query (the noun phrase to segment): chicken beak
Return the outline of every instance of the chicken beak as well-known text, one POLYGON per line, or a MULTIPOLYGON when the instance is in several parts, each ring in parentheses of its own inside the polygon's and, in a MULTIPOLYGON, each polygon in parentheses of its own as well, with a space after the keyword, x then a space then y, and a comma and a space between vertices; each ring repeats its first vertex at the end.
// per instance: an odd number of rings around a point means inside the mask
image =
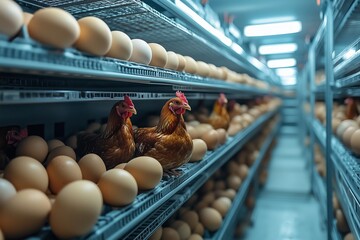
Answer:
POLYGON ((187 110, 190 111, 191 111, 191 108, 189 104, 185 103, 182 105, 182 108, 187 110))
POLYGON ((134 114, 135 116, 137 113, 137 112, 135 108, 133 107, 129 107, 128 110, 128 112, 130 112, 134 114))

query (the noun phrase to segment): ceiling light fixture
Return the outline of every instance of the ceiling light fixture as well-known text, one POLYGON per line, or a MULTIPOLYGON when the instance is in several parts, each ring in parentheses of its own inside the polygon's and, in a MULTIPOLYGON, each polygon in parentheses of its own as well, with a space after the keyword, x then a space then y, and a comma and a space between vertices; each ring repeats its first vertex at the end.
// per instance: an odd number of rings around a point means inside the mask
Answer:
POLYGON ((281 59, 269 60, 267 63, 268 67, 271 68, 279 68, 292 67, 296 65, 296 60, 293 58, 287 58, 285 59, 281 59))
POLYGON ((291 77, 295 76, 297 72, 296 69, 297 68, 279 68, 275 70, 277 75, 283 77, 291 77))
POLYGON ((302 29, 302 25, 300 21, 290 21, 286 22, 282 22, 266 24, 252 25, 245 26, 244 31, 244 35, 248 37, 254 37, 265 36, 278 35, 294 33, 300 32, 302 29))
POLYGON ((275 54, 286 53, 290 53, 295 52, 298 48, 297 44, 293 43, 288 43, 284 44, 277 44, 267 45, 263 45, 258 48, 259 54, 264 55, 275 54))
POLYGON ((297 83, 297 79, 294 77, 289 77, 285 78, 282 78, 281 81, 282 85, 295 85, 297 83))

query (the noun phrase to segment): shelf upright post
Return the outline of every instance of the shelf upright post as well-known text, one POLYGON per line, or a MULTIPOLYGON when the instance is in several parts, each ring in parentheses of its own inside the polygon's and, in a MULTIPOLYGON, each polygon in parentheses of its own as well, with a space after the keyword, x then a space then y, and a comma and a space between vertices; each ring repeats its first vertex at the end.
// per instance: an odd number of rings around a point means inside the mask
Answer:
MULTIPOLYGON (((310 115, 311 123, 313 123, 315 119, 315 100, 316 102, 315 95, 315 89, 316 87, 315 82, 315 78, 316 64, 315 57, 316 45, 311 45, 310 50, 309 48, 308 63, 308 68, 307 70, 309 82, 309 87, 310 93, 309 91, 310 109, 310 115)), ((314 173, 313 175, 314 167, 314 156, 315 136, 314 131, 310 131, 310 146, 309 144, 310 152, 310 164, 311 182, 311 186, 314 186, 314 173)))
POLYGON ((325 23, 325 33, 324 37, 325 55, 325 71, 326 75, 325 88, 326 118, 326 151, 325 155, 326 159, 326 175, 327 209, 327 225, 328 239, 331 239, 331 235, 333 226, 333 217, 332 194, 333 190, 332 186, 333 170, 333 165, 331 160, 332 150, 331 144, 332 134, 332 119, 333 97, 333 92, 332 87, 334 84, 334 76, 332 56, 333 50, 333 38, 334 34, 333 23, 333 10, 332 1, 328 0, 324 19, 325 23))

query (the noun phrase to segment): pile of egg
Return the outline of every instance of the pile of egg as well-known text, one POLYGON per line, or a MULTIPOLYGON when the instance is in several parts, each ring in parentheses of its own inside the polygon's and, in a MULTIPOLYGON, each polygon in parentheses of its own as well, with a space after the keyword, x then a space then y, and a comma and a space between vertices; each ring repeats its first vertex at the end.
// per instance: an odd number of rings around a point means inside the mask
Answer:
POLYGON ((34 14, 23 12, 20 6, 11 0, 3 0, 0 4, 0 33, 10 37, 16 35, 20 30, 22 26, 26 26, 28 32, 30 37, 40 43, 61 49, 73 47, 83 52, 96 56, 104 56, 172 70, 181 71, 207 78, 207 77, 232 82, 245 84, 264 89, 269 87, 267 83, 253 78, 246 74, 240 74, 233 71, 224 66, 218 67, 213 64, 209 64, 202 61, 197 61, 189 56, 185 56, 171 51, 167 51, 164 47, 157 43, 148 43, 141 39, 131 39, 126 33, 116 30, 112 31, 104 21, 97 17, 89 16, 76 20, 71 14, 60 8, 50 7, 37 10, 34 14))
POLYGON ((87 154, 77 161, 76 155, 73 148, 65 145, 62 141, 55 139, 46 142, 42 137, 32 135, 27 137, 20 141, 16 149, 16 157, 9 162, 0 178, 0 228, 5 238, 24 238, 39 231, 48 222, 52 231, 58 238, 69 238, 82 236, 90 232, 93 228, 102 211, 104 203, 114 207, 121 207, 132 203, 140 191, 144 191, 155 188, 162 179, 163 169, 158 161, 150 157, 137 157, 124 164, 119 165, 112 169, 106 170, 104 163, 97 154, 87 154))

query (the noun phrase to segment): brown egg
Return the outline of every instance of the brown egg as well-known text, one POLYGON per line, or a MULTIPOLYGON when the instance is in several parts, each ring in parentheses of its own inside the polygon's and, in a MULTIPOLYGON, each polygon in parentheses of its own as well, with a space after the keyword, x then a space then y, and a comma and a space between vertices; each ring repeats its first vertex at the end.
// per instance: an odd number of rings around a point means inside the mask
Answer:
POLYGON ((247 165, 243 164, 242 163, 239 167, 238 172, 239 177, 243 180, 247 177, 249 169, 247 165))
POLYGON ((344 240, 355 240, 355 238, 353 234, 351 233, 349 233, 345 235, 344 240))
POLYGON ((194 211, 193 211, 188 210, 181 214, 180 215, 180 220, 182 220, 187 223, 192 231, 195 229, 199 221, 199 217, 197 213, 194 211))
POLYGON ((96 17, 88 16, 89 17, 84 17, 78 20, 79 28, 80 26, 80 35, 75 43, 75 47, 81 51, 89 53, 95 55, 100 56, 104 56, 108 52, 111 47, 112 41, 112 36, 111 31, 107 25, 104 21, 96 17))
POLYGON ((332 119, 332 129, 333 133, 336 133, 336 129, 337 129, 341 122, 341 120, 336 118, 332 119))
POLYGON ((343 121, 342 121, 337 128, 336 133, 337 136, 340 140, 342 136, 346 129, 351 126, 356 127, 358 127, 357 123, 356 122, 356 121, 348 119, 347 119, 343 121))
POLYGON ((151 157, 143 156, 132 159, 128 162, 125 167, 124 170, 128 171, 135 179, 137 183, 139 190, 147 190, 152 189, 157 186, 162 178, 163 174, 163 169, 160 163, 155 159, 151 157))
POLYGON ((1 1, 0 2, 0 34, 4 34, 10 37, 15 35, 15 34, 19 32, 23 24, 23 17, 22 13, 23 13, 21 8, 15 1, 9 0, 3 0, 1 1))
POLYGON ((52 232, 59 238, 70 238, 83 236, 91 231, 101 213, 103 202, 102 196, 100 190, 97 185, 90 181, 86 180, 80 180, 71 183, 66 186, 58 193, 50 215, 50 224, 52 232))
POLYGON ((63 156, 67 156, 73 159, 74 160, 76 160, 76 154, 72 147, 66 146, 60 146, 58 147, 57 147, 50 152, 47 158, 47 163, 51 161, 54 158, 61 155, 63 156))
POLYGON ((188 73, 195 74, 197 71, 197 64, 196 62, 192 57, 188 56, 184 56, 185 62, 185 66, 184 71, 188 73))
POLYGON ((237 191, 241 185, 242 182, 240 177, 236 175, 230 175, 227 179, 227 184, 229 187, 230 188, 235 189, 233 190, 237 191))
POLYGON ((37 232, 42 228, 46 221, 50 212, 51 208, 51 204, 46 195, 42 192, 35 189, 25 189, 21 190, 15 195, 5 204, 1 210, 0 219, 0 226, 5 238, 12 238, 23 239, 28 236, 37 232))
POLYGON ((141 39, 132 39, 133 49, 133 51, 131 57, 130 56, 129 61, 135 62, 147 65, 151 62, 152 56, 152 51, 148 43, 141 39))
POLYGON ((208 64, 209 68, 209 77, 213 78, 217 78, 218 77, 218 73, 217 68, 214 64, 208 64))
POLYGON ((215 185, 215 183, 213 179, 210 179, 206 181, 203 185, 200 190, 202 193, 206 193, 213 190, 215 185))
POLYGON ((27 12, 23 12, 24 25, 26 25, 27 26, 32 18, 33 16, 33 14, 27 12))
POLYGON ((179 71, 184 71, 186 63, 186 61, 184 57, 185 56, 183 56, 179 54, 177 54, 179 62, 177 69, 179 71))
POLYGON ((98 185, 101 191, 103 196, 104 202, 112 206, 123 206, 132 203, 136 197, 138 192, 138 187, 135 178, 128 172, 122 169, 112 169, 105 172, 101 177, 98 183, 98 185))
POLYGON ((338 200, 335 194, 333 194, 332 201, 334 210, 340 209, 340 205, 338 200))
POLYGON ((218 132, 219 142, 219 144, 222 145, 226 143, 228 135, 227 137, 227 131, 225 129, 221 128, 215 130, 218 132))
POLYGON ((16 156, 26 156, 31 157, 41 162, 45 160, 46 156, 48 153, 48 147, 46 141, 42 138, 38 136, 29 136, 21 140, 16 149, 16 156))
POLYGON ((236 195, 236 191, 233 189, 227 189, 222 191, 221 190, 220 194, 216 195, 218 197, 226 197, 230 199, 231 200, 233 200, 234 199, 236 195))
POLYGON ((350 141, 351 150, 355 153, 358 154, 360 154, 360 129, 356 130, 352 135, 350 141))
POLYGON ((336 224, 339 231, 343 233, 349 232, 349 227, 346 219, 343 213, 339 208, 337 211, 336 209, 336 220, 337 220, 336 224))
POLYGON ((227 134, 230 136, 234 136, 238 133, 243 129, 243 126, 240 124, 236 124, 230 123, 230 125, 227 131, 227 134))
POLYGON ((106 54, 106 56, 118 59, 124 60, 128 60, 132 54, 133 49, 133 45, 131 40, 127 34, 123 32, 119 31, 112 31, 111 33, 112 37, 112 41, 111 46, 109 50, 106 54))
POLYGON ((256 108, 253 108, 249 110, 248 113, 256 119, 257 118, 260 116, 261 116, 261 114, 260 110, 256 108))
POLYGON ((202 61, 197 61, 197 69, 196 74, 203 77, 207 77, 208 76, 210 72, 210 68, 207 63, 206 63, 202 61))
POLYGON ((203 239, 202 236, 201 236, 198 234, 193 234, 187 239, 190 240, 202 240, 203 239))
POLYGON ((213 130, 213 128, 210 124, 202 123, 197 125, 196 124, 195 128, 197 132, 198 136, 201 136, 199 137, 203 136, 203 135, 211 130, 213 130))
POLYGON ((49 179, 46 170, 42 164, 38 161, 30 157, 23 156, 12 159, 5 169, 4 178, 11 182, 18 191, 24 189, 31 188, 39 190, 44 192, 48 189, 49 179))
POLYGON ((221 226, 222 222, 222 217, 220 213, 216 210, 208 207, 208 208, 201 209, 199 213, 199 217, 200 221, 206 229, 210 231, 214 231, 218 230, 221 226))
POLYGON ((50 189, 52 193, 57 194, 63 187, 72 182, 82 179, 82 175, 81 170, 78 164, 71 158, 67 156, 60 155, 53 158, 48 164, 46 169, 49 177, 50 189))
POLYGON ((161 240, 180 240, 180 237, 178 233, 175 229, 168 227, 167 227, 163 228, 163 230, 161 240))
POLYGON ((65 144, 61 141, 57 139, 53 139, 48 141, 47 142, 48 148, 48 152, 50 152, 56 148, 61 146, 65 146, 65 144))
POLYGON ((160 240, 162 235, 163 228, 161 227, 162 226, 158 227, 155 231, 149 238, 149 240, 160 240))
POLYGON ((201 136, 201 139, 206 143, 207 147, 209 150, 213 150, 219 146, 219 135, 217 131, 215 130, 211 130, 201 136))
POLYGON ((168 55, 165 48, 159 44, 155 43, 149 43, 149 47, 151 48, 152 54, 152 58, 149 64, 149 65, 164 68, 168 60, 168 55))
POLYGON ((6 203, 6 202, 14 196, 15 196, 16 192, 16 190, 12 183, 5 179, 1 178, 0 179, 0 210, 6 203))
POLYGON ((205 141, 201 139, 193 139, 193 147, 192 154, 190 160, 190 162, 194 162, 202 160, 205 155, 207 151, 207 145, 205 141))
POLYGON ((230 199, 226 197, 221 197, 217 199, 211 204, 211 207, 215 209, 220 213, 222 217, 224 217, 230 208, 232 203, 230 199))
POLYGON ((215 200, 215 193, 213 192, 207 192, 209 193, 205 193, 207 194, 203 196, 202 201, 203 202, 208 206, 215 200))
POLYGON ((104 163, 102 159, 96 154, 91 153, 84 156, 79 160, 78 164, 81 170, 83 179, 93 181, 91 182, 97 183, 99 180, 101 176, 106 170, 105 164, 104 163))
POLYGON ((191 137, 192 139, 196 139, 200 137, 199 136, 197 130, 193 126, 186 124, 187 125, 186 127, 187 131, 191 137))
POLYGON ((164 68, 173 70, 177 70, 177 69, 179 65, 179 59, 176 53, 172 51, 168 51, 167 54, 167 62, 165 66, 164 67, 164 68))
POLYGON ((357 127, 349 126, 344 132, 342 136, 342 140, 345 145, 345 146, 350 147, 350 143, 352 134, 358 129, 360 128, 357 127))
POLYGON ((204 228, 203 224, 199 222, 196 226, 194 230, 193 231, 194 234, 199 234, 201 236, 205 235, 204 234, 204 228))
POLYGON ((50 45, 59 48, 67 48, 72 46, 76 42, 80 35, 80 28, 78 23, 74 17, 69 13, 59 8, 50 7, 37 10, 33 15, 28 25, 28 30, 30 37, 37 41, 41 43, 50 45))
POLYGON ((169 226, 172 228, 177 231, 179 235, 181 240, 185 240, 189 238, 191 234, 191 230, 189 226, 186 222, 180 220, 176 220, 169 226))

